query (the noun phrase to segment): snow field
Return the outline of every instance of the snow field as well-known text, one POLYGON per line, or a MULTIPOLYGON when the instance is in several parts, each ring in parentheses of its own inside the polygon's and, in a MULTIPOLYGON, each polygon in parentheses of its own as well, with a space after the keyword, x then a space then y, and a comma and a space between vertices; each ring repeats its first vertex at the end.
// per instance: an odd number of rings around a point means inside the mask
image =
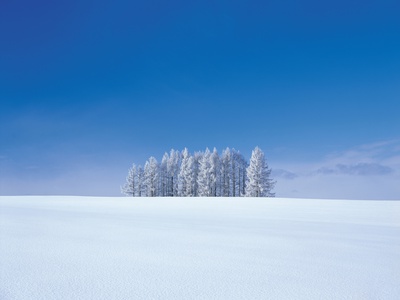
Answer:
POLYGON ((242 299, 400 299, 400 201, 363 201, 257 198, 117 198, 36 196, 4 197, 0 198, 0 299, 242 299))

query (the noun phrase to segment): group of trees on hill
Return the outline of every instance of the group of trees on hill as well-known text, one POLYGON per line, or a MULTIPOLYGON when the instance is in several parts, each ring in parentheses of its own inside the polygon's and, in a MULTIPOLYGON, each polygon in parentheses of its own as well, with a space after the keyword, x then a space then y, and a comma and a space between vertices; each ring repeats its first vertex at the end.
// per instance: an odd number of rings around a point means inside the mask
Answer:
POLYGON ((220 156, 216 149, 211 152, 208 148, 203 152, 195 152, 192 156, 186 147, 182 152, 171 149, 169 154, 165 152, 160 164, 154 157, 150 157, 143 167, 134 165, 130 169, 125 183, 121 188, 121 192, 127 196, 140 197, 236 197, 244 196, 253 197, 274 197, 273 190, 275 183, 270 177, 271 171, 268 166, 263 151, 257 146, 252 152, 249 164, 238 150, 226 148, 220 156))

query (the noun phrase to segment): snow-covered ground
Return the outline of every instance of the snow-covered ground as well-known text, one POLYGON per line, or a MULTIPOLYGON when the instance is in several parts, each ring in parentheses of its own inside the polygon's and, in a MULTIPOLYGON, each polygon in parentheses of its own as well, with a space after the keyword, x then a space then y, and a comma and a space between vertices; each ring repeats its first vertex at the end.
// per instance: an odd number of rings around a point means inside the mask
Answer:
POLYGON ((339 200, 224 198, 101 198, 79 197, 3 197, 0 202, 0 299, 244 299, 400 299, 400 201, 349 201, 339 200))

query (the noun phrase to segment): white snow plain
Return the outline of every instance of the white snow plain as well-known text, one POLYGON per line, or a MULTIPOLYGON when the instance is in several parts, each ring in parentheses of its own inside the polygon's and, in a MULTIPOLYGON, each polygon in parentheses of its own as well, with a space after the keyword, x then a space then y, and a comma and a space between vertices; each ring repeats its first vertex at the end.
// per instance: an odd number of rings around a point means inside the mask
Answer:
POLYGON ((400 201, 368 201, 255 198, 119 198, 40 196, 2 197, 0 202, 0 300, 15 299, 158 299, 400 299, 400 201))

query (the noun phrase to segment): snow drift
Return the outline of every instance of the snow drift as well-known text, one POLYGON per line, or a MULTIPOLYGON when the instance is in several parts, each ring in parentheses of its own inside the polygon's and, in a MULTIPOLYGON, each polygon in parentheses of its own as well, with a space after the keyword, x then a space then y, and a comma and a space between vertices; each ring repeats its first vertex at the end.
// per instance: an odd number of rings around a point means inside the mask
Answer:
POLYGON ((400 201, 363 201, 255 198, 117 198, 63 197, 3 197, 0 202, 0 299, 400 299, 400 201))

